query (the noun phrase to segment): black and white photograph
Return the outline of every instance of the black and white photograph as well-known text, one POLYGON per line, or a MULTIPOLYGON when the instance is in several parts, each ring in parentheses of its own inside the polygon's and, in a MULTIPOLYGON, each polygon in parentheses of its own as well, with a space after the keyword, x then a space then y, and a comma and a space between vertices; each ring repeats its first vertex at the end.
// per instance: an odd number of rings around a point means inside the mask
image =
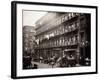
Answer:
POLYGON ((90 66, 91 66, 91 53, 90 49, 91 45, 91 27, 90 23, 91 19, 90 20, 91 14, 80 13, 70 12, 49 12, 37 11, 33 11, 23 10, 23 48, 23 69, 29 69, 48 68, 71 67, 90 66))
POLYGON ((74 5, 60 4, 31 2, 23 2, 13 1, 12 4, 12 64, 12 68, 11 72, 12 78, 16 79, 17 78, 32 78, 39 77, 60 76, 75 75, 88 74, 96 74, 97 72, 97 8, 96 6, 80 5, 74 5))

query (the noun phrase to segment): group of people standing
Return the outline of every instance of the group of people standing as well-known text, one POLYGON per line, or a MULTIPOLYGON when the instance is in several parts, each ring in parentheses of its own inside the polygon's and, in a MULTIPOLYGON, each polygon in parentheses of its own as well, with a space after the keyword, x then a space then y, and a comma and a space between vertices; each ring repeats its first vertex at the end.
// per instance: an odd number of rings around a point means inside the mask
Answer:
POLYGON ((76 65, 76 61, 75 57, 71 54, 69 55, 63 54, 63 56, 58 56, 60 57, 53 56, 51 59, 50 66, 51 64, 53 68, 53 66, 62 67, 74 67, 76 65))

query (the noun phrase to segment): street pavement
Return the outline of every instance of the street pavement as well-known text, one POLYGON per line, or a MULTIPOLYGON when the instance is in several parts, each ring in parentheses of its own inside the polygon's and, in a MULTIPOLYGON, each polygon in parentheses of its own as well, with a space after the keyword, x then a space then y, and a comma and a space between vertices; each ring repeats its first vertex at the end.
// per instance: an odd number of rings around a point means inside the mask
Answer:
POLYGON ((33 67, 34 67, 34 64, 38 65, 38 68, 52 68, 56 68, 58 66, 55 65, 52 67, 52 65, 42 63, 38 62, 31 62, 33 67))

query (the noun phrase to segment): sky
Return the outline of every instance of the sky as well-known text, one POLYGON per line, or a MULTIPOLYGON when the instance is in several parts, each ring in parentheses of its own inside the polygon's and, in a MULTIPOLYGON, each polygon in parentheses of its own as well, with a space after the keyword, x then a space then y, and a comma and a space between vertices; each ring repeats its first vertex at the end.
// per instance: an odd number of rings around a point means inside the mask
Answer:
POLYGON ((47 12, 37 11, 32 11, 26 10, 24 11, 23 12, 23 26, 27 26, 26 25, 35 27, 35 22, 45 15, 47 12))

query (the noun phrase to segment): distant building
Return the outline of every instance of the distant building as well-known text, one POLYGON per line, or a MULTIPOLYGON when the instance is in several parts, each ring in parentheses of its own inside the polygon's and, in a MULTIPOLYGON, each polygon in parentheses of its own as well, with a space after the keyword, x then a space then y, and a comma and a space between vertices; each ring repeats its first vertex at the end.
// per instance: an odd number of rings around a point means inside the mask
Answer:
POLYGON ((24 26, 23 29, 23 54, 25 55, 34 53, 35 40, 35 36, 36 32, 35 31, 34 26, 24 26))

